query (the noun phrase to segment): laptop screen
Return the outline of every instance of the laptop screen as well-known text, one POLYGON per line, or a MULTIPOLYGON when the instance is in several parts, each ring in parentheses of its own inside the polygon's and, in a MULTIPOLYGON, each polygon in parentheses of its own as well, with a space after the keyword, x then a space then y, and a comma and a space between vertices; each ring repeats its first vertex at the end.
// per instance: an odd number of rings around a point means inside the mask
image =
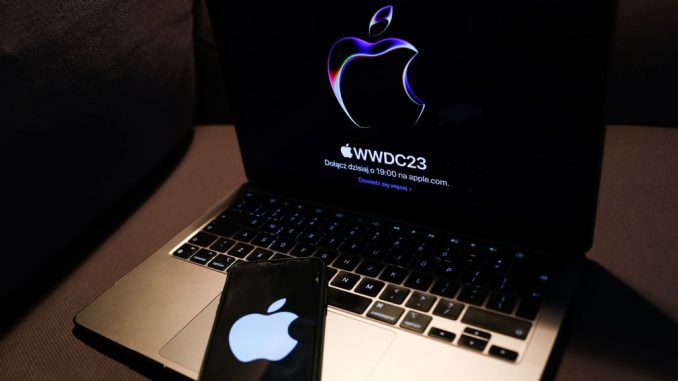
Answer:
POLYGON ((610 22, 610 6, 605 1, 571 0, 488 0, 484 1, 424 2, 420 1, 303 3, 211 2, 212 22, 230 80, 229 87, 236 110, 236 126, 247 174, 251 182, 289 189, 358 209, 363 208, 441 228, 459 230, 475 236, 552 250, 586 250, 591 241, 603 130, 602 104, 610 22))

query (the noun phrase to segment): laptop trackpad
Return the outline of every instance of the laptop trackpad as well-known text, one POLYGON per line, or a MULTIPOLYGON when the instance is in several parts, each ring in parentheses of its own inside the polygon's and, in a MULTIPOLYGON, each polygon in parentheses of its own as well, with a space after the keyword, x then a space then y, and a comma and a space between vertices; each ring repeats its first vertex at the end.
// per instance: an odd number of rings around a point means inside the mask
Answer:
POLYGON ((322 381, 329 381, 350 380, 361 381, 367 379, 396 337, 395 332, 329 311, 327 315, 326 325, 322 381))
MULTIPOLYGON (((396 336, 392 331, 329 311, 327 315, 323 367, 323 381, 342 380, 365 380, 371 373, 396 336)), ((200 368, 219 301, 219 295, 212 302, 161 349, 160 355, 172 361, 198 373, 200 368)))

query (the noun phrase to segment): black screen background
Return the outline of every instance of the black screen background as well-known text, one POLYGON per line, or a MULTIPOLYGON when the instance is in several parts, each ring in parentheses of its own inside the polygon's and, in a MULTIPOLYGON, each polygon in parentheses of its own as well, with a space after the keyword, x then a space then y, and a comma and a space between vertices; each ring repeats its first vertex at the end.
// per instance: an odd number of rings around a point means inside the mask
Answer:
MULTIPOLYGON (((236 127, 248 176, 251 181, 358 208, 368 207, 372 210, 474 235, 555 251, 588 249, 592 234, 602 140, 602 103, 612 6, 608 1, 485 1, 459 2, 345 2, 313 4, 210 3, 214 26, 225 64, 232 76, 230 85, 236 109, 236 127), (393 22, 381 37, 398 37, 411 42, 419 51, 409 70, 411 85, 428 106, 418 124, 397 123, 365 129, 355 127, 341 109, 330 88, 326 66, 329 49, 340 37, 353 36, 368 40, 368 23, 376 10, 389 3, 394 5, 393 22), (449 179, 451 186, 447 191, 428 185, 413 187, 413 192, 401 193, 357 184, 358 174, 337 172, 322 166, 323 158, 340 159, 339 148, 343 144, 427 157, 429 176, 449 179)), ((358 112, 364 103, 367 109, 392 110, 391 120, 410 120, 408 110, 390 98, 389 78, 377 78, 357 69, 344 83, 377 81, 362 99, 354 94, 347 102, 358 112)), ((374 60, 382 69, 402 64, 402 58, 395 55, 374 60)))

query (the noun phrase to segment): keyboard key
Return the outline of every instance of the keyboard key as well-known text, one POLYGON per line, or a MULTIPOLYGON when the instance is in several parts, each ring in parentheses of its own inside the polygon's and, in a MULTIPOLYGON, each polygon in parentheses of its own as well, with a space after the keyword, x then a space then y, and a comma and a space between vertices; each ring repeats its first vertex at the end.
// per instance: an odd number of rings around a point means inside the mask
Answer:
POLYGON ((414 271, 421 272, 425 273, 433 270, 436 264, 435 260, 432 259, 427 256, 423 255, 416 255, 410 267, 414 271))
POLYGON ((461 257, 460 264, 465 268, 477 268, 483 260, 483 256, 477 253, 464 253, 461 257))
POLYGON ((409 271, 405 269, 398 267, 392 266, 388 266, 381 275, 379 279, 393 283, 398 284, 402 283, 409 271))
POLYGON ((282 228, 281 223, 273 221, 269 221, 271 222, 264 223, 260 230, 270 234, 277 234, 282 228))
POLYGON ((232 210, 226 210, 219 215, 215 220, 217 222, 223 224, 228 224, 236 226, 244 224, 248 220, 248 216, 242 213, 236 212, 232 210))
POLYGON ((458 344, 465 347, 480 351, 482 352, 486 346, 488 342, 485 340, 480 339, 465 335, 461 335, 460 340, 459 338, 458 344))
POLYGON ((454 255, 454 249, 450 247, 443 247, 443 248, 436 250, 433 251, 433 257, 440 260, 444 260, 448 261, 453 259, 454 255))
POLYGON ((250 217, 250 219, 249 217, 243 225, 253 229, 257 229, 264 223, 264 219, 254 216, 250 217))
POLYGON ((400 327, 414 331, 422 334, 432 319, 431 317, 422 313, 413 311, 408 311, 405 315, 400 325, 400 327))
POLYGON ((368 260, 364 260, 356 270, 357 273, 371 277, 376 277, 380 273, 384 266, 382 264, 372 261, 368 260))
POLYGON ((199 232, 193 236, 188 242, 189 243, 200 246, 205 247, 207 247, 213 243, 217 238, 217 236, 215 235, 204 232, 199 232))
POLYGON ((442 279, 438 279, 434 284, 430 291, 431 293, 442 296, 451 298, 456 294, 460 287, 458 282, 442 279))
POLYGON ((463 333, 468 335, 477 337, 483 339, 488 340, 491 338, 491 334, 474 328, 468 327, 466 327, 463 333))
POLYGON ((487 264, 486 267, 494 273, 496 274, 499 273, 505 273, 508 269, 508 262, 505 258, 496 256, 490 259, 487 264))
POLYGON ((462 243, 460 239, 456 237, 447 237, 447 243, 450 247, 459 248, 462 243))
POLYGON ((201 249, 190 258, 190 261, 203 265, 206 265, 213 257, 217 255, 217 253, 213 251, 204 249, 201 249))
POLYGON ((284 217, 283 216, 282 221, 287 222, 291 225, 298 226, 302 224, 305 218, 305 216, 300 212, 296 211, 288 214, 284 217))
POLYGON ((413 272, 408 278, 404 284, 406 287, 410 287, 419 290, 426 291, 430 286, 433 280, 433 278, 431 275, 413 272))
POLYGON ((512 277, 510 277, 507 275, 500 275, 494 279, 491 283, 491 288, 498 291, 506 293, 511 293, 515 288, 515 283, 512 277))
POLYGON ((382 302, 376 301, 372 308, 368 311, 367 316, 374 319, 391 324, 395 324, 403 313, 404 309, 399 307, 393 306, 382 302))
POLYGON ((300 241, 312 244, 317 244, 322 237, 322 235, 319 231, 315 230, 305 230, 298 238, 300 241))
POLYGON ((337 287, 349 290, 353 288, 360 278, 360 276, 358 275, 342 271, 337 275, 331 283, 331 285, 337 287))
POLYGON ((319 249, 314 255, 314 256, 319 258, 325 262, 325 264, 329 266, 338 255, 337 253, 331 250, 323 249, 319 249))
POLYGON ((409 289, 392 285, 388 285, 382 294, 381 293, 380 299, 385 300, 391 302, 395 304, 402 304, 403 302, 410 292, 409 289))
POLYGON ((510 274, 520 276, 527 275, 533 272, 534 266, 533 255, 522 252, 515 252, 513 256, 513 261, 510 274))
POLYGON ((492 293, 488 301, 486 306, 487 308, 502 312, 507 314, 511 314, 516 304, 516 298, 512 296, 504 294, 492 293))
POLYGON ((228 255, 218 254, 207 266, 221 271, 225 271, 225 270, 238 261, 233 257, 227 256, 228 255))
POLYGON ((270 234, 265 233, 261 233, 251 242, 252 244, 266 248, 274 241, 276 237, 270 234))
POLYGON ((316 229, 322 226, 323 222, 324 222, 322 217, 320 216, 310 216, 304 221, 303 225, 308 228, 316 228, 316 229))
POLYGON ((517 358, 518 357, 518 353, 495 345, 492 345, 489 350, 489 354, 493 356, 497 357, 510 361, 514 362, 517 358))
POLYGON ((348 240, 343 243, 339 249, 340 252, 352 254, 359 254, 365 249, 364 244, 361 243, 353 240, 348 240))
POLYGON ((360 261, 360 258, 356 256, 346 255, 342 255, 334 262, 333 266, 341 269, 351 271, 355 269, 360 261))
POLYGON ((362 255, 367 258, 369 258, 375 260, 379 260, 379 261, 383 259, 386 253, 386 252, 383 248, 379 247, 370 247, 364 251, 362 255))
POLYGON ((496 313, 483 310, 473 307, 469 307, 463 317, 461 322, 471 325, 509 336, 523 340, 525 340, 531 328, 531 323, 496 313))
POLYGON ((200 250, 200 248, 196 246, 188 244, 184 244, 179 248, 172 253, 173 255, 184 259, 188 259, 190 256, 196 253, 200 250))
POLYGON ((437 298, 431 295, 426 294, 419 292, 414 292, 410 297, 405 306, 414 309, 425 312, 429 311, 437 298))
POLYGON ((221 253, 225 252, 232 247, 235 243, 233 240, 225 238, 219 238, 217 241, 210 246, 210 249, 221 253))
POLYGON ((250 261, 258 261, 267 260, 272 257, 274 253, 272 251, 260 248, 255 248, 247 257, 246 259, 250 261))
POLYGON ((456 335, 454 333, 434 327, 431 327, 428 334, 431 337, 433 337, 444 341, 451 342, 455 339, 456 335))
POLYGON ((536 317, 540 308, 542 300, 542 294, 538 292, 533 292, 533 293, 523 298, 516 312, 516 315, 525 319, 534 320, 536 317))
POLYGON ((475 270, 469 272, 462 278, 465 282, 479 286, 485 286, 489 278, 489 273, 485 271, 475 270))
POLYGON ((372 230, 364 238, 367 243, 371 245, 377 245, 382 243, 386 237, 385 233, 379 230, 372 230))
POLYGON ((441 299, 434 310, 433 314, 452 320, 456 320, 464 309, 465 305, 448 299, 441 299))
POLYGON ((271 210, 266 215, 267 218, 274 221, 281 221, 283 217, 284 219, 285 214, 286 214, 284 209, 280 208, 275 208, 271 210))
POLYGON ((464 287, 457 298, 460 301, 472 304, 482 305, 487 297, 488 291, 482 287, 467 285, 469 286, 464 287))
POLYGON ((288 238, 295 239, 301 234, 302 230, 301 228, 293 224, 288 224, 279 232, 279 236, 288 238))
POLYGON ((316 248, 315 246, 305 243, 300 243, 289 253, 292 255, 298 257, 306 257, 310 256, 315 252, 316 248))
POLYGON ((234 238, 240 241, 247 242, 251 241, 258 233, 256 230, 248 229, 249 228, 244 228, 235 234, 233 237, 234 238))
POLYGON ((386 262, 393 265, 407 267, 412 260, 412 256, 411 253, 404 251, 393 251, 386 255, 385 263, 386 262))
POLYGON ((368 278, 364 278, 358 285, 355 290, 357 292, 368 296, 375 297, 381 290, 384 287, 385 283, 380 281, 368 278))
POLYGON ((435 274, 441 277, 444 277, 450 279, 456 278, 459 274, 458 266, 449 261, 443 260, 437 264, 435 270, 435 274))
POLYGON ((238 231, 240 230, 238 226, 233 225, 216 221, 214 221, 209 224, 203 228, 203 231, 216 234, 225 237, 230 237, 238 231))
POLYGON ((331 235, 327 235, 320 240, 319 245, 319 246, 326 247, 332 249, 337 249, 343 242, 343 238, 339 236, 334 234, 329 234, 331 235))
POLYGON ((426 240, 419 240, 412 245, 411 250, 415 255, 416 257, 427 258, 432 251, 433 247, 432 243, 426 240))
POLYGON ((391 250, 396 251, 400 251, 404 250, 408 247, 411 242, 411 238, 404 235, 400 235, 396 234, 391 236, 386 242, 386 246, 390 248, 391 250))
POLYGON ((338 308, 358 314, 362 314, 371 303, 371 299, 351 293, 340 290, 336 288, 330 287, 327 291, 328 304, 338 308))
POLYGON ((296 243, 296 242, 290 239, 286 238, 278 238, 274 243, 270 245, 270 249, 271 249, 278 252, 284 253, 288 253, 296 243))
POLYGON ((345 235, 348 240, 353 240, 361 238, 361 237, 365 231, 365 228, 358 224, 353 224, 349 226, 348 226, 345 231, 345 235))
POLYGON ((335 233, 341 231, 344 225, 344 221, 334 220, 325 225, 325 226, 323 230, 330 233, 335 233))
POLYGON ((228 253, 229 254, 238 258, 243 258, 253 250, 253 246, 243 243, 237 243, 234 247, 229 250, 228 253))

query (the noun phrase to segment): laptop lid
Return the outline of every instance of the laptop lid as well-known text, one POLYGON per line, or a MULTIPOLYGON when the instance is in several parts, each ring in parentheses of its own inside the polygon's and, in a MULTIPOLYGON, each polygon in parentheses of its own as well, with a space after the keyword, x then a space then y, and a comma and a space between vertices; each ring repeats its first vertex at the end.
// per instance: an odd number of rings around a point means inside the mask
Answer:
POLYGON ((568 0, 544 1, 522 0, 508 2, 500 0, 456 2, 390 1, 354 1, 307 3, 214 2, 208 2, 216 39, 230 80, 228 84, 234 103, 236 127, 246 172, 252 183, 324 202, 367 211, 487 239, 549 251, 580 255, 591 246, 602 148, 604 83, 612 16, 611 1, 568 0))

